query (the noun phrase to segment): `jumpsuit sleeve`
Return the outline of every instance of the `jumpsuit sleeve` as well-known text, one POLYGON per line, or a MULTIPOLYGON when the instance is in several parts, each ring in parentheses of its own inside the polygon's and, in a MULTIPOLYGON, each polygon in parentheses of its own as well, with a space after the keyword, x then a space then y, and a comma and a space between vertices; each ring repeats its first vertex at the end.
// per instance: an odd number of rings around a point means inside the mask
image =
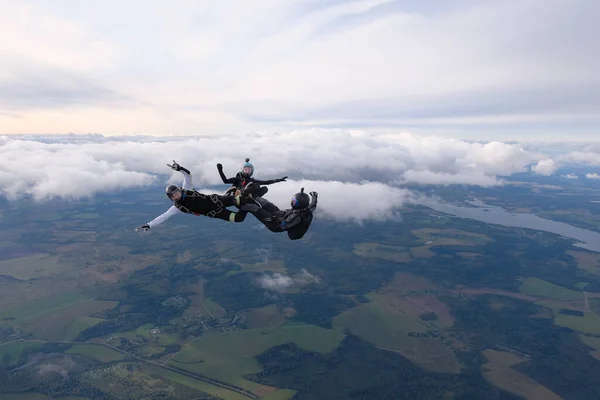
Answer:
POLYGON ((151 228, 160 224, 164 222, 168 219, 180 211, 179 210, 176 206, 171 206, 168 210, 151 221, 148 224, 151 228))
POLYGON ((317 206, 317 196, 311 194, 311 202, 308 208, 311 212, 314 212, 317 206))
POLYGON ((192 190, 193 188, 192 179, 191 174, 189 170, 183 167, 180 167, 180 171, 183 175, 184 179, 182 188, 185 190, 192 190))
POLYGON ((236 178, 226 178, 226 177, 222 169, 218 169, 219 174, 224 184, 234 184, 236 180, 236 178))
POLYGON ((261 180, 253 179, 253 182, 260 185, 270 185, 278 182, 278 180, 277 179, 267 180, 261 180))

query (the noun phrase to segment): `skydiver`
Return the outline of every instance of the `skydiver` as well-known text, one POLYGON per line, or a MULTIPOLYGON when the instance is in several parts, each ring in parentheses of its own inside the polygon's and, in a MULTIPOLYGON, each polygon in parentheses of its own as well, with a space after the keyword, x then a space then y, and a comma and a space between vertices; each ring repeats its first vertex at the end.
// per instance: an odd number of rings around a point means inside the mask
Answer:
MULTIPOLYGON (((286 181, 287 177, 269 180, 258 180, 252 177, 254 170, 253 165, 249 162, 249 158, 246 158, 241 170, 237 173, 235 177, 227 178, 223 172, 223 168, 222 164, 218 163, 217 168, 223 183, 228 184, 232 184, 232 186, 226 193, 234 193, 238 190, 245 188, 247 184, 252 183, 258 185, 269 185, 275 183, 286 181)), ((265 187, 260 189, 261 190, 255 194, 258 196, 263 196, 268 192, 268 188, 265 187)))
POLYGON ((182 187, 171 184, 166 187, 166 195, 173 201, 173 205, 165 212, 146 224, 136 228, 136 231, 142 230, 146 231, 151 228, 162 223, 174 215, 179 212, 196 215, 203 215, 212 218, 216 218, 232 222, 243 222, 247 214, 245 211, 235 212, 229 210, 224 207, 237 206, 238 208, 246 203, 247 199, 239 196, 212 194, 209 195, 200 193, 193 188, 191 174, 189 170, 179 165, 173 159, 173 164, 168 166, 174 170, 182 172, 184 179, 182 187))
POLYGON ((303 237, 310 227, 317 204, 318 192, 309 192, 312 198, 309 204, 309 196, 305 193, 303 188, 291 198, 291 209, 281 210, 272 203, 258 195, 254 185, 251 185, 244 190, 242 195, 250 197, 258 204, 254 204, 249 201, 240 207, 240 210, 250 212, 272 232, 282 232, 286 231, 290 240, 297 240, 303 237))

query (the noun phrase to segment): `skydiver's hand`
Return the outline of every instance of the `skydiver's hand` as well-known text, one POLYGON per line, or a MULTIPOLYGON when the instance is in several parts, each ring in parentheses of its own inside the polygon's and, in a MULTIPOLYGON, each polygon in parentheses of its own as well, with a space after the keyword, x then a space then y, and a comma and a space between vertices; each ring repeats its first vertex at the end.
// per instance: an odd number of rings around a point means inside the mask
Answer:
POLYGON ((145 224, 140 227, 138 227, 134 230, 137 232, 141 230, 145 231, 144 232, 150 229, 150 226, 147 224, 145 224))
POLYGON ((168 166, 172 169, 176 171, 180 171, 181 169, 180 165, 174 160, 173 159, 173 164, 171 165, 167 164, 167 166, 168 166))
POLYGON ((313 191, 314 192, 310 192, 310 195, 315 198, 318 198, 318 193, 313 191))
POLYGON ((217 168, 220 172, 223 168, 222 164, 218 163, 217 166, 217 168))
POLYGON ((276 180, 278 182, 285 182, 288 177, 286 176, 283 177, 276 180))

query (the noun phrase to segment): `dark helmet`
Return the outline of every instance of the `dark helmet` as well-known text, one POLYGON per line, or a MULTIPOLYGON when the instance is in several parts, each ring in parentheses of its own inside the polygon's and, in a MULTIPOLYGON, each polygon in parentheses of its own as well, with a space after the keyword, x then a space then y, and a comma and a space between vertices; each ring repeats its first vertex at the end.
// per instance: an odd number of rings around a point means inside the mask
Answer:
POLYGON ((254 169, 252 164, 249 162, 249 158, 246 158, 244 163, 241 169, 241 174, 247 177, 251 177, 253 174, 254 169))
POLYGON ((301 191, 293 196, 291 200, 291 205, 292 209, 297 210, 304 209, 308 207, 310 203, 310 199, 308 195, 304 192, 304 188, 301 188, 301 191))
POLYGON ((166 188, 166 194, 169 199, 172 199, 173 192, 174 193, 178 191, 181 192, 181 188, 173 184, 169 184, 166 188))

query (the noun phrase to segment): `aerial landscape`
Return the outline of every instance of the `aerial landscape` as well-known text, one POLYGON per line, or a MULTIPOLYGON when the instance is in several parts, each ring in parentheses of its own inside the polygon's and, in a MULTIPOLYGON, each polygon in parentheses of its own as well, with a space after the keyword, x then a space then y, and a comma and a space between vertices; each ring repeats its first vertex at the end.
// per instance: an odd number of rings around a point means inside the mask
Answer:
POLYGON ((0 23, 13 40, 0 44, 0 400, 233 399, 296 400, 391 399, 591 400, 600 398, 600 141, 600 60, 590 47, 600 3, 528 0, 517 5, 471 1, 432 2, 427 6, 405 1, 299 1, 268 1, 263 8, 236 1, 222 3, 123 4, 117 14, 92 1, 87 7, 34 1, 0 3, 0 23), (293 240, 284 218, 269 211, 277 226, 261 220, 256 209, 267 210, 241 187, 228 210, 247 214, 242 221, 172 208, 193 193, 224 195, 231 186, 222 174, 265 181, 263 197, 282 209, 306 210, 298 205, 301 190, 319 198, 302 237, 293 240), (515 23, 512 32, 489 33, 508 21, 515 23), (447 60, 444 71, 429 67, 447 60))

